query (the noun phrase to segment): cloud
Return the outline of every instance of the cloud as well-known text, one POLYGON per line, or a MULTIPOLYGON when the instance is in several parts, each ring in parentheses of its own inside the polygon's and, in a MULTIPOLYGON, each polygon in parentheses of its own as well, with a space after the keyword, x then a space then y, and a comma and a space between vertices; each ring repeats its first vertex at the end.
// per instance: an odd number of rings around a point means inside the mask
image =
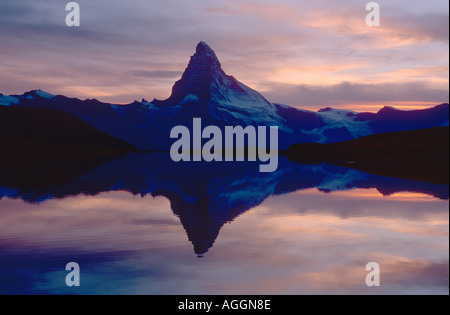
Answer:
MULTIPOLYGON (((448 5, 441 1, 429 1, 426 5, 419 1, 380 1, 382 12, 382 27, 374 29, 365 26, 365 4, 358 0, 348 0, 344 4, 329 0, 319 2, 292 0, 278 2, 271 0, 190 1, 176 0, 133 1, 79 0, 81 11, 81 28, 65 27, 65 0, 21 1, 0 2, 0 59, 0 91, 4 94, 21 94, 26 90, 40 88, 58 95, 83 90, 83 94, 70 96, 84 98, 97 98, 104 101, 125 103, 141 97, 162 99, 170 94, 174 79, 180 76, 200 39, 208 42, 217 53, 226 72, 253 87, 268 92, 274 101, 298 104, 300 95, 305 104, 333 104, 335 98, 364 101, 359 88, 350 90, 355 96, 339 94, 346 86, 339 87, 340 82, 388 84, 391 82, 419 82, 448 84, 448 5), (423 67, 435 70, 421 73, 415 70, 423 67), (279 86, 286 95, 273 91, 279 86), (75 89, 83 85, 97 89, 75 89), (322 91, 331 98, 325 99, 322 91)), ((438 95, 426 101, 431 102, 442 98, 442 88, 438 87, 438 95)), ((382 98, 366 91, 364 95, 376 100, 382 98)), ((426 89, 419 99, 433 94, 426 89)))
POLYGON ((339 84, 326 86, 304 85, 280 85, 272 86, 270 90, 264 93, 267 98, 274 102, 284 103, 289 105, 306 106, 329 106, 347 104, 379 103, 381 106, 387 103, 404 102, 423 102, 427 104, 432 101, 437 105, 448 101, 449 96, 447 87, 435 87, 426 82, 394 83, 363 84, 357 83, 344 82, 339 84))
POLYGON ((390 33, 400 38, 411 39, 419 41, 436 41, 449 42, 449 16, 448 12, 443 12, 415 14, 403 14, 401 15, 397 13, 399 11, 393 11, 397 14, 389 14, 384 17, 384 24, 388 28, 390 33))
POLYGON ((302 105, 306 106, 313 105, 330 105, 350 103, 350 104, 372 102, 418 102, 435 102, 437 105, 448 101, 448 91, 446 88, 432 87, 426 82, 396 83, 363 84, 357 83, 343 82, 339 84, 326 86, 304 85, 281 85, 273 86, 271 90, 264 94, 273 101, 295 105, 302 105))
POLYGON ((34 10, 28 6, 23 3, 16 1, 3 1, 1 2, 0 3, 0 22, 15 20, 22 17, 28 16, 34 12, 34 10))
POLYGON ((173 71, 157 70, 151 71, 135 70, 128 73, 132 75, 133 76, 139 77, 156 78, 176 78, 180 77, 184 73, 180 71, 173 71))

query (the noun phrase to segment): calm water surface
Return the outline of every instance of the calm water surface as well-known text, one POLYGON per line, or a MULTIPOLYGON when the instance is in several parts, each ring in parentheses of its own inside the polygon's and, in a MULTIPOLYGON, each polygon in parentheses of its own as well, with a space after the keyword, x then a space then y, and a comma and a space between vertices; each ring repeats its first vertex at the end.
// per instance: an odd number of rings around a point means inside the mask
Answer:
POLYGON ((169 171, 170 165, 135 169, 141 176, 123 177, 133 172, 127 159, 101 166, 65 185, 46 188, 0 188, 0 293, 56 294, 60 293, 87 294, 449 294, 449 214, 448 187, 436 186, 374 176, 349 169, 326 166, 303 166, 284 161, 276 174, 257 174, 248 166, 222 173, 218 171, 169 171), (65 264, 76 261, 81 267, 81 288, 68 288, 65 284, 65 264), (374 261, 381 265, 381 288, 367 288, 365 265, 374 261), (119 165, 126 165, 127 172, 121 171, 119 165))

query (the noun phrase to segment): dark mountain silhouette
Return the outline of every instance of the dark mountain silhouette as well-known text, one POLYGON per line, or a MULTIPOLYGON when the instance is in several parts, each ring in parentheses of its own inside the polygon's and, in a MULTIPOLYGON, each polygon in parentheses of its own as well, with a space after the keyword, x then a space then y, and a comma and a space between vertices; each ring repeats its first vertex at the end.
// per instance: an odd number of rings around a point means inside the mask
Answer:
POLYGON ((357 119, 363 121, 370 121, 370 126, 374 133, 381 133, 401 131, 432 128, 433 127, 448 126, 449 114, 449 108, 448 104, 442 104, 432 108, 420 110, 403 111, 390 107, 384 107, 377 114, 369 113, 361 113, 357 115, 357 119))
MULTIPOLYGON (((321 163, 325 162, 346 165, 371 173, 382 175, 429 182, 439 184, 449 184, 449 127, 433 127, 435 128, 377 134, 343 142, 328 144, 307 143, 297 144, 290 147, 282 153, 288 156, 291 160, 303 163, 321 163)), ((412 113, 413 117, 418 113, 412 113)))
POLYGON ((45 185, 64 182, 69 178, 74 177, 111 158, 137 151, 134 146, 120 139, 115 138, 98 130, 87 123, 68 113, 49 109, 30 109, 18 107, 2 107, 0 109, 0 186, 9 186, 26 182, 31 185, 45 185))
POLYGON ((200 42, 180 80, 175 83, 170 97, 166 100, 159 100, 136 102, 125 105, 103 103, 96 100, 82 100, 53 95, 39 90, 30 91, 22 95, 0 96, 0 105, 33 108, 50 108, 68 112, 89 123, 98 129, 118 138, 123 139, 141 149, 160 151, 169 151, 172 142, 169 136, 172 128, 178 125, 191 126, 193 117, 202 118, 202 123, 223 127, 228 125, 255 126, 279 126, 279 147, 286 150, 290 145, 302 142, 329 143, 349 140, 377 133, 421 129, 449 125, 449 104, 444 104, 424 110, 412 111, 401 111, 386 107, 377 113, 358 113, 350 111, 326 108, 316 112, 299 109, 285 105, 271 103, 259 93, 225 73, 215 52, 204 42, 200 42))

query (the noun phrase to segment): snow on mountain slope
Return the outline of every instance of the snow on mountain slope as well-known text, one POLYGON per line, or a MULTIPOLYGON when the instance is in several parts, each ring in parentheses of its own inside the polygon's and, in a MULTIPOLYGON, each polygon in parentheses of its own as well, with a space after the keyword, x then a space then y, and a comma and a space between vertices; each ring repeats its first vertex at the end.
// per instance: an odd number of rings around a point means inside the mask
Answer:
POLYGON ((278 114, 276 108, 270 103, 263 98, 260 94, 237 81, 235 82, 244 92, 237 91, 234 89, 228 89, 217 85, 213 86, 214 92, 210 103, 215 110, 209 112, 217 119, 227 119, 227 115, 230 115, 235 118, 237 122, 243 122, 247 125, 258 125, 277 126, 287 132, 293 132, 286 124, 286 121, 278 114), (216 92, 221 89, 220 93, 216 92))
POLYGON ((0 93, 0 105, 7 106, 14 104, 16 104, 14 105, 20 104, 21 100, 35 100, 41 98, 52 100, 56 97, 55 96, 49 93, 39 90, 34 90, 25 93, 22 95, 15 95, 7 96, 0 93))
POLYGON ((329 107, 322 109, 317 112, 296 108, 281 104, 276 104, 279 110, 287 120, 291 127, 295 125, 296 135, 303 134, 304 136, 301 142, 318 142, 323 143, 336 141, 342 138, 346 140, 372 134, 372 131, 370 127, 369 120, 360 120, 357 113, 353 111, 329 108, 329 107))
POLYGON ((18 104, 20 101, 20 99, 16 97, 12 96, 7 96, 0 93, 0 106, 8 106, 12 104, 18 104))
POLYGON ((41 90, 36 90, 35 93, 36 94, 41 97, 43 98, 50 99, 50 100, 54 99, 55 96, 51 94, 41 90))
POLYGON ((319 111, 318 113, 324 121, 326 125, 325 127, 315 129, 310 133, 321 136, 320 142, 322 143, 327 142, 327 130, 345 129, 350 133, 353 138, 357 138, 369 135, 373 133, 370 127, 369 121, 359 121, 356 112, 345 110, 329 108, 326 108, 319 111))

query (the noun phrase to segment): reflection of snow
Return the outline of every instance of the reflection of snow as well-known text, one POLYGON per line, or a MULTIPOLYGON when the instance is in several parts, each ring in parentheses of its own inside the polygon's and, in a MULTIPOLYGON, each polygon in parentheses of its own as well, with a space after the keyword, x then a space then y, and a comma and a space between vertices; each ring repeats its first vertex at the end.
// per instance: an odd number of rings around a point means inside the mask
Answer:
POLYGON ((258 175, 252 174, 248 174, 244 177, 236 180, 230 183, 226 183, 219 180, 214 183, 215 190, 210 193, 213 201, 212 208, 218 211, 226 211, 233 207, 239 206, 241 208, 246 210, 259 204, 269 196, 276 193, 277 187, 280 183, 285 172, 281 172, 267 173, 258 175), (227 184, 226 190, 222 184, 227 184))
POLYGON ((368 179, 368 175, 366 173, 356 170, 351 169, 347 169, 343 172, 344 168, 340 169, 340 172, 331 172, 324 169, 321 167, 320 171, 318 170, 319 173, 325 174, 325 177, 320 185, 316 186, 319 190, 328 191, 332 191, 347 190, 352 189, 357 187, 356 182, 359 181, 364 181, 368 179))

